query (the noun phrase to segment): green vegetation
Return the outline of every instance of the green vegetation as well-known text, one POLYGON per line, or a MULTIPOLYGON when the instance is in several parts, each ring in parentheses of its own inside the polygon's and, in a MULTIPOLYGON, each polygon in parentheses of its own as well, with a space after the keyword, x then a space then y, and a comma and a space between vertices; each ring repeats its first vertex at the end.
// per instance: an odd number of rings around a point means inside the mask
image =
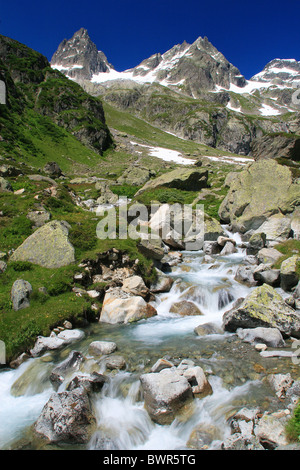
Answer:
MULTIPOLYGON (((280 268, 282 262, 288 258, 292 257, 292 256, 296 255, 300 256, 300 241, 298 240, 291 239, 276 245, 275 246, 274 248, 280 252, 281 252, 283 256, 274 264, 274 267, 278 269, 280 268)), ((297 266, 297 273, 300 279, 300 261, 298 261, 297 266)))
POLYGON ((136 197, 136 200, 140 203, 147 205, 149 205, 153 202, 167 203, 172 204, 176 203, 183 204, 192 204, 199 192, 191 191, 183 191, 178 189, 161 187, 161 188, 150 189, 145 191, 136 197))
POLYGON ((9 361, 28 348, 32 347, 37 335, 48 335, 55 326, 60 325, 67 319, 76 324, 80 324, 82 318, 95 319, 95 313, 91 309, 92 299, 86 296, 80 298, 71 290, 76 285, 74 281, 74 273, 82 271, 77 265, 84 259, 97 260, 99 253, 103 253, 112 248, 116 248, 127 253, 132 261, 139 260, 139 269, 147 283, 154 280, 156 275, 152 261, 144 256, 138 251, 136 240, 101 240, 96 237, 96 226, 100 219, 96 217, 94 213, 86 211, 74 205, 70 193, 75 187, 66 183, 58 184, 56 188, 56 196, 51 196, 45 189, 50 184, 42 181, 29 181, 26 176, 9 178, 13 188, 27 187, 23 195, 16 195, 12 193, 0 193, 0 210, 3 214, 1 220, 0 252, 7 252, 12 249, 16 249, 34 230, 30 221, 26 216, 29 210, 34 210, 36 205, 43 205, 51 214, 51 220, 64 220, 71 225, 69 239, 75 248, 76 264, 56 269, 48 269, 22 261, 10 262, 7 255, 6 260, 8 266, 6 271, 0 275, 0 332, 1 340, 5 341, 9 361), (32 285, 33 291, 30 300, 30 307, 17 312, 13 311, 10 295, 12 286, 16 279, 24 279, 32 285), (46 293, 40 291, 41 286, 46 289, 46 293), (38 201, 35 196, 39 197, 38 201))
POLYGON ((112 145, 112 139, 105 123, 102 105, 100 100, 89 95, 75 82, 67 79, 64 75, 57 71, 52 70, 46 58, 37 52, 15 41, 0 35, 1 55, 0 66, 1 74, 5 80, 7 88, 7 105, 0 105, 0 151, 2 156, 12 158, 26 163, 37 169, 42 168, 49 161, 56 161, 65 173, 76 174, 76 170, 87 170, 97 165, 103 152, 112 145))
MULTIPOLYGON (((137 138, 150 145, 159 146, 173 150, 177 150, 186 154, 194 154, 199 156, 204 155, 219 155, 219 151, 208 146, 191 141, 182 139, 164 131, 140 118, 128 112, 120 110, 103 101, 103 107, 105 112, 106 120, 109 127, 116 129, 121 132, 137 138)), ((224 151, 223 154, 231 154, 228 152, 224 151)))
POLYGON ((286 427, 286 434, 289 440, 295 442, 300 442, 300 403, 298 400, 298 403, 295 409, 294 409, 292 417, 289 420, 286 427))

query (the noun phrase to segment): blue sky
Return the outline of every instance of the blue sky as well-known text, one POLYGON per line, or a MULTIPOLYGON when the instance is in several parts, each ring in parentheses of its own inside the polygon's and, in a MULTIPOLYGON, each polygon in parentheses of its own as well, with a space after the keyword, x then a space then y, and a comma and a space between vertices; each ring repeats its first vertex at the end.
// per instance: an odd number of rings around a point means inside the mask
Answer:
POLYGON ((0 17, 0 33, 15 39, 44 54, 50 60, 58 45, 65 38, 69 39, 81 26, 87 28, 91 38, 119 72, 135 66, 155 52, 164 52, 176 44, 186 41, 192 43, 200 36, 207 36, 211 43, 222 52, 229 61, 239 68, 242 74, 248 78, 260 71, 272 58, 294 58, 300 61, 300 29, 299 25, 300 9, 300 0, 254 0, 250 1, 236 0, 165 0, 92 0, 32 1, 26 2, 18 0, 10 1, 1 0, 0 17))

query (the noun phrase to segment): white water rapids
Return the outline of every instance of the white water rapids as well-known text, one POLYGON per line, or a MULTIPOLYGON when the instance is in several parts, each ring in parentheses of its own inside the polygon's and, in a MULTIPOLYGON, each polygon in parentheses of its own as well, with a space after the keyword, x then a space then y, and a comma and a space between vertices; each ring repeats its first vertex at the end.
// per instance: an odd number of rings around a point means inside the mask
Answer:
MULTIPOLYGON (((213 262, 203 264, 203 252, 184 252, 183 261, 170 272, 175 281, 169 293, 159 294, 153 304, 159 312, 157 316, 129 325, 109 325, 101 324, 93 326, 84 341, 74 343, 65 350, 55 354, 46 353, 43 357, 28 360, 16 370, 5 370, 0 373, 0 450, 17 447, 39 415, 54 390, 49 380, 50 371, 73 350, 79 350, 86 356, 89 343, 96 340, 114 340, 118 346, 118 353, 124 356, 130 365, 127 369, 111 375, 111 379, 95 397, 93 403, 98 429, 86 447, 87 449, 120 450, 168 450, 185 449, 194 429, 202 425, 207 432, 206 449, 218 448, 223 440, 230 435, 228 416, 242 407, 258 404, 267 406, 265 390, 258 376, 253 370, 253 365, 260 357, 252 347, 241 353, 236 344, 236 335, 225 333, 199 337, 193 332, 196 326, 210 322, 221 327, 223 313, 230 308, 234 301, 247 295, 250 289, 234 281, 235 271, 245 257, 245 252, 240 247, 237 253, 225 257, 215 256, 213 262), (163 426, 153 423, 144 407, 140 386, 139 375, 147 370, 161 357, 166 357, 173 361, 190 358, 204 369, 214 393, 202 399, 195 399, 192 411, 189 415, 174 420, 172 424, 163 426), (183 317, 170 311, 172 304, 183 299, 193 301, 203 314, 183 317)), ((58 389, 63 391, 69 382, 69 377, 58 389)))

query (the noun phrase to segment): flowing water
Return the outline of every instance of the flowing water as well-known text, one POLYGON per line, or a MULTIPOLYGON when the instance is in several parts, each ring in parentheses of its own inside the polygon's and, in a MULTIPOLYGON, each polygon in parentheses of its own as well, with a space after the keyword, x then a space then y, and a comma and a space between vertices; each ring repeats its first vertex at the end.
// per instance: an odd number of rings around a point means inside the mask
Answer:
MULTIPOLYGON (((117 353, 126 359, 126 370, 111 372, 111 379, 93 399, 98 428, 88 444, 86 449, 123 450, 165 450, 186 449, 192 433, 195 429, 201 429, 206 449, 219 448, 220 444, 231 433, 227 418, 243 407, 260 407, 263 411, 280 408, 281 404, 276 399, 263 378, 267 373, 293 372, 293 364, 289 358, 262 358, 252 345, 241 342, 236 335, 222 332, 204 336, 197 336, 194 331, 195 327, 209 322, 221 328, 223 313, 231 307, 234 301, 247 295, 251 289, 234 281, 235 271, 245 258, 245 251, 238 247, 238 252, 226 257, 214 256, 212 261, 206 264, 203 252, 184 252, 182 263, 173 268, 170 274, 175 280, 171 292, 157 295, 154 303, 158 316, 132 324, 125 325, 93 324, 85 330, 85 338, 57 352, 47 353, 42 357, 28 360, 16 370, 5 370, 0 373, 0 449, 19 448, 34 448, 34 444, 28 439, 28 431, 39 415, 44 405, 54 391, 49 379, 52 369, 69 355, 72 350, 80 351, 87 359, 81 367, 80 373, 105 372, 105 365, 88 355, 88 347, 91 342, 97 340, 115 341, 118 347, 117 353), (203 368, 214 392, 205 398, 193 400, 193 406, 187 413, 174 420, 171 425, 163 426, 153 423, 144 408, 139 379, 141 373, 149 372, 152 365, 163 356, 177 365, 184 359, 190 359, 203 368), (183 316, 170 312, 173 303, 184 300, 194 301, 202 315, 183 316)), ((58 390, 64 390, 72 377, 68 376, 58 390)), ((235 235, 238 245, 241 240, 235 235)))

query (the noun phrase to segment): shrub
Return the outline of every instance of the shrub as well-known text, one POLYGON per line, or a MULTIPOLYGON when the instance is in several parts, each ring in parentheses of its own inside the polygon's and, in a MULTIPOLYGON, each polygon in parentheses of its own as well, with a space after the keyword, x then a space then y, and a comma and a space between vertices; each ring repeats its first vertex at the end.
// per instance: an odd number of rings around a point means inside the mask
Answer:
POLYGON ((300 401, 299 401, 290 420, 288 422, 286 429, 286 433, 289 440, 292 441, 300 442, 300 401))

